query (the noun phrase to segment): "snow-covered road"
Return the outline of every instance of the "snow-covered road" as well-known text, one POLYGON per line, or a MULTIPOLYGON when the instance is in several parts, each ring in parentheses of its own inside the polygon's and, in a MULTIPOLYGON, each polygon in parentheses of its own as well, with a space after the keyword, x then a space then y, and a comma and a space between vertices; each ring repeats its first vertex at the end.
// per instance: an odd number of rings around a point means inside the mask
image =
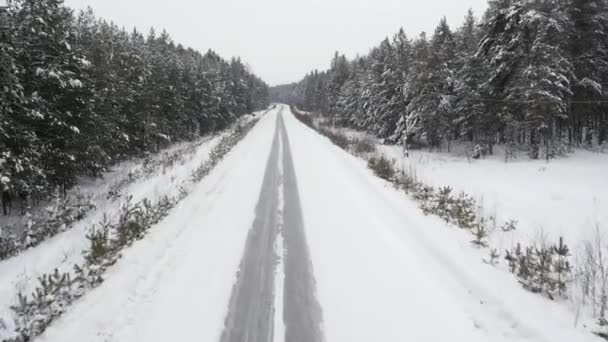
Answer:
POLYGON ((370 172, 362 161, 344 152, 294 118, 287 106, 279 106, 263 118, 251 132, 174 211, 143 240, 134 244, 107 276, 107 281, 76 304, 71 311, 55 322, 39 340, 51 342, 80 341, 286 341, 290 342, 425 341, 596 341, 595 337, 574 326, 574 318, 564 307, 522 289, 511 275, 483 263, 480 252, 470 247, 470 236, 447 226, 436 218, 424 216, 415 203, 370 172))
POLYGON ((275 341, 274 314, 278 311, 274 306, 275 286, 283 287, 284 297, 284 311, 277 313, 283 317, 285 340, 319 342, 323 341, 320 326, 320 308, 315 297, 315 284, 304 229, 297 184, 289 142, 282 115, 286 108, 282 108, 278 115, 272 148, 267 164, 261 192, 256 208, 256 215, 249 233, 239 271, 239 275, 232 294, 224 330, 221 338, 221 342, 262 341, 275 341), (283 284, 274 284, 276 271, 284 273, 283 284), (284 250, 274 249, 280 234, 284 250), (278 258, 284 258, 283 269, 277 270, 278 258))

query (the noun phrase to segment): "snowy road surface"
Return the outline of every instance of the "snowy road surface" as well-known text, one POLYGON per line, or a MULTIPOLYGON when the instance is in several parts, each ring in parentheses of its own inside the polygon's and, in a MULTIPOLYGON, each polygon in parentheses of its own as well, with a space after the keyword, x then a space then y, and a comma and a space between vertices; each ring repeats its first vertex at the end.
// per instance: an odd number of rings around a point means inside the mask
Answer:
POLYGON ((320 309, 315 297, 314 281, 305 236, 295 173, 287 135, 285 129, 282 115, 278 115, 272 148, 267 164, 261 192, 256 208, 256 215, 249 233, 239 271, 239 275, 232 294, 225 327, 221 338, 221 342, 260 341, 274 341, 274 283, 278 258, 284 254, 284 284, 276 284, 284 287, 284 305, 283 322, 285 326, 285 339, 289 341, 322 341, 320 326, 320 309), (283 236, 285 251, 276 251, 275 246, 279 232, 283 236))
POLYGON ((108 273, 106 282, 86 296, 50 327, 39 340, 56 342, 75 341, 286 341, 290 342, 425 341, 569 341, 597 341, 595 337, 575 325, 574 316, 565 307, 523 290, 510 274, 481 262, 486 252, 470 248, 470 237, 434 218, 423 216, 415 203, 383 181, 373 176, 362 161, 342 151, 294 118, 286 106, 279 106, 262 118, 255 128, 163 222, 153 228, 150 235, 127 250, 117 266, 108 273))

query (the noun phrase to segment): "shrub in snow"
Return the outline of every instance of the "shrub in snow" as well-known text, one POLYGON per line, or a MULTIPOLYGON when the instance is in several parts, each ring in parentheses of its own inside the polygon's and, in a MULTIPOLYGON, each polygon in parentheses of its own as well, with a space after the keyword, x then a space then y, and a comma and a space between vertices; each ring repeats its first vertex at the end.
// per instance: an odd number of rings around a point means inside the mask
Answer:
POLYGON ((473 232, 475 239, 472 241, 473 245, 480 247, 486 247, 488 246, 487 239, 487 235, 488 237, 487 231, 484 225, 482 224, 477 224, 473 232))
POLYGON ((126 201, 121 210, 118 223, 115 229, 115 238, 114 243, 119 246, 125 246, 131 242, 142 237, 143 237, 145 231, 147 218, 149 214, 148 210, 150 207, 147 200, 141 202, 136 204, 132 204, 132 196, 128 196, 126 201))
POLYGON ((461 191, 458 196, 451 201, 450 216, 452 219, 454 224, 461 228, 468 229, 474 228, 477 223, 478 219, 475 213, 475 209, 476 203, 474 199, 469 195, 461 191))
POLYGON ((555 285, 560 296, 564 295, 567 289, 567 275, 571 272, 572 268, 569 259, 570 255, 570 251, 569 247, 565 244, 561 236, 557 245, 552 246, 554 256, 553 263, 553 270, 556 276, 555 280, 555 285))
POLYGON ((428 185, 422 184, 414 189, 413 196, 414 199, 422 203, 422 205, 428 201, 434 196, 435 192, 435 191, 434 187, 428 185))
POLYGON ((504 232, 509 232, 515 230, 516 230, 518 221, 512 219, 507 221, 501 226, 501 230, 504 232))
POLYGON ((452 194, 452 188, 448 186, 443 187, 437 190, 432 187, 423 185, 417 185, 413 187, 414 191, 413 197, 422 204, 420 206, 424 213, 428 215, 430 214, 438 216, 443 219, 446 223, 450 223, 464 229, 473 229, 480 225, 485 226, 484 222, 478 219, 475 213, 475 208, 476 202, 472 197, 463 192, 459 193, 455 198, 452 194))
POLYGON ((428 215, 429 214, 437 215, 441 218, 446 222, 450 222, 451 218, 451 209, 453 201, 451 194, 452 188, 447 186, 441 188, 436 192, 433 193, 428 200, 422 203, 421 207, 424 213, 428 215))
POLYGON ((382 155, 378 156, 372 156, 368 161, 368 167, 379 177, 389 181, 393 179, 395 175, 394 160, 390 160, 382 155))
POLYGON ((505 251, 505 259, 508 263, 510 271, 517 276, 519 282, 527 289, 533 292, 541 293, 552 299, 557 297, 562 298, 566 298, 568 285, 572 280, 572 269, 570 261, 570 250, 564 242, 562 237, 558 243, 548 247, 544 244, 537 244, 523 248, 520 243, 513 249, 505 251))
POLYGON ((377 152, 376 151, 376 149, 375 142, 369 138, 365 138, 361 139, 352 139, 353 151, 354 149, 355 154, 360 155, 364 155, 377 152))
POLYGON ((101 264, 102 261, 108 257, 112 249, 111 241, 109 236, 112 225, 108 220, 107 215, 104 215, 103 220, 97 224, 99 226, 94 226, 91 231, 86 237, 90 243, 90 247, 85 253, 85 260, 90 264, 101 264))
POLYGON ((401 187, 408 194, 421 186, 423 185, 414 178, 414 177, 407 173, 403 171, 397 175, 395 180, 401 187))
POLYGON ((500 254, 497 249, 493 248, 490 251, 489 255, 489 259, 483 261, 486 263, 490 265, 495 266, 499 263, 500 254))

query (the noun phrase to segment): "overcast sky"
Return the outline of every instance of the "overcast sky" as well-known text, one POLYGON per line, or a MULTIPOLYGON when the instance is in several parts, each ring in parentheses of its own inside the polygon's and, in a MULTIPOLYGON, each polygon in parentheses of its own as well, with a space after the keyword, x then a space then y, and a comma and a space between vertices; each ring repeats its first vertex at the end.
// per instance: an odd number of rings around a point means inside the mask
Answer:
POLYGON ((350 57, 365 53, 387 36, 392 36, 402 26, 411 38, 423 31, 432 33, 440 18, 445 15, 453 28, 460 25, 468 9, 472 8, 477 16, 481 16, 486 7, 486 0, 169 0, 65 0, 66 4, 77 9, 91 6, 97 15, 129 28, 135 27, 145 32, 152 26, 158 29, 166 28, 175 41, 204 52, 209 49, 213 49, 225 58, 239 56, 250 66, 253 71, 271 85, 297 81, 312 69, 326 69, 335 51, 340 51, 350 57))

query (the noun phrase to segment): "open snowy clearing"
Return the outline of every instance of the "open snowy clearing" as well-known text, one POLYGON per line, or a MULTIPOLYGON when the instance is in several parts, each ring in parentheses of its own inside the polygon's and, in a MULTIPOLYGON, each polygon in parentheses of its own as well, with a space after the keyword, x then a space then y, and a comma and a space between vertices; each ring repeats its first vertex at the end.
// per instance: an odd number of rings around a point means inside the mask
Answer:
POLYGON ((501 249, 510 248, 516 243, 541 242, 542 238, 555 242, 561 235, 570 246, 576 247, 584 241, 594 241, 598 227, 603 237, 608 238, 608 155, 579 150, 566 157, 552 160, 548 162, 541 160, 533 161, 524 156, 506 163, 499 154, 495 157, 482 160, 468 160, 464 157, 445 153, 431 153, 423 151, 410 151, 409 158, 403 158, 400 146, 380 146, 380 150, 389 157, 396 160, 396 167, 405 169, 424 183, 438 187, 451 186, 455 192, 463 191, 475 197, 479 204, 483 205, 483 215, 496 217, 497 234, 490 234, 493 245, 501 249), (500 231, 501 224, 509 220, 517 220, 517 230, 505 234, 500 231))
MULTIPOLYGON (((240 279, 239 264, 248 263, 246 248, 283 255, 258 265, 275 265, 266 281, 253 285, 284 299, 261 296, 249 298, 254 307, 270 309, 271 315, 264 318, 272 331, 264 340, 295 341, 298 316, 317 315, 310 303, 318 301, 321 339, 327 341, 514 341, 595 341, 600 340, 574 324, 574 317, 564 306, 523 290, 511 274, 483 263, 481 259, 485 252, 470 247, 470 236, 445 225, 441 220, 423 215, 417 205, 387 183, 375 177, 362 161, 344 152, 294 118, 286 106, 280 106, 264 117, 245 139, 225 158, 165 220, 153 228, 148 236, 127 249, 118 264, 107 273, 107 281, 80 301, 41 336, 39 341, 219 341, 230 313, 231 292, 240 279), (256 247, 247 240, 262 212, 260 227, 270 228, 269 243, 256 247), (271 188, 262 190, 265 174, 271 188), (304 283, 309 284, 313 292, 301 291, 304 283), (303 230, 296 229, 299 214, 303 230)), ((252 269, 263 271, 265 266, 252 269)))

